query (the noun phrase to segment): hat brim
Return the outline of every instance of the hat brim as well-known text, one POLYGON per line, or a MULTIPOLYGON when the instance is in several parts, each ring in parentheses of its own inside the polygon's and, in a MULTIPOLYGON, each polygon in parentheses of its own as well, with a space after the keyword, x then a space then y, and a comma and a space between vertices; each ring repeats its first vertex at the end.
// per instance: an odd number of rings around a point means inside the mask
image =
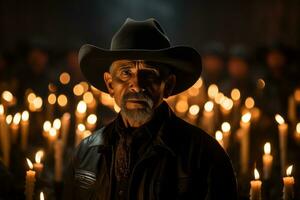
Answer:
POLYGON ((182 46, 177 46, 163 49, 155 50, 134 49, 122 50, 109 50, 100 48, 89 44, 85 44, 80 48, 79 53, 79 61, 81 70, 86 79, 95 87, 100 90, 107 93, 107 88, 103 79, 103 73, 109 71, 109 68, 112 63, 117 60, 127 59, 130 60, 144 60, 148 61, 161 63, 169 66, 176 77, 176 84, 172 93, 174 95, 184 91, 193 85, 199 78, 201 74, 202 69, 201 58, 200 54, 194 49, 190 47, 182 46))

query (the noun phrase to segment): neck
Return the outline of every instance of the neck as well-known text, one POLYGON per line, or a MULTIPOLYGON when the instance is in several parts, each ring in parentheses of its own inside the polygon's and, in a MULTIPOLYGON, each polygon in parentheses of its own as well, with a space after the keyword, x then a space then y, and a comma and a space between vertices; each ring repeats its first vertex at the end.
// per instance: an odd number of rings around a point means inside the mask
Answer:
POLYGON ((149 121, 150 121, 151 117, 150 116, 147 120, 143 121, 139 121, 132 119, 131 119, 127 117, 123 114, 121 112, 122 119, 124 124, 126 128, 132 127, 133 128, 137 128, 143 125, 149 121))

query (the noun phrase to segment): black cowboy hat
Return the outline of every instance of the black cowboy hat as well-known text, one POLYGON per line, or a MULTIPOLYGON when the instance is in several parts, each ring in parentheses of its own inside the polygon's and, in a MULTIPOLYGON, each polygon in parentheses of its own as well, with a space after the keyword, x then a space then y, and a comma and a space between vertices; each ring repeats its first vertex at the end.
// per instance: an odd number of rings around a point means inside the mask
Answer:
POLYGON ((163 64, 158 67, 164 67, 168 66, 176 76, 176 84, 172 93, 172 95, 178 94, 192 86, 199 78, 202 70, 201 57, 197 51, 191 47, 179 46, 171 47, 169 40, 160 25, 155 19, 151 18, 144 21, 138 21, 128 18, 116 34, 113 36, 110 49, 103 49, 92 45, 86 44, 81 47, 79 51, 79 61, 82 73, 93 86, 104 92, 108 92, 103 79, 103 73, 109 70, 109 68, 113 61, 124 59, 133 60, 143 60, 163 64))

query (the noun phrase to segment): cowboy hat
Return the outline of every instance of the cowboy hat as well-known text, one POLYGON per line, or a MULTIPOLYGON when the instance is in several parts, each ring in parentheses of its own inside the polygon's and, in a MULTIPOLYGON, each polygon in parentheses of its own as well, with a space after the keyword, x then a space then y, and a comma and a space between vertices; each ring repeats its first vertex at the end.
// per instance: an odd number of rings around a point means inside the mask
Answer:
POLYGON ((176 84, 172 93, 174 95, 186 90, 196 82, 200 76, 202 70, 201 57, 197 51, 191 47, 179 46, 171 47, 169 40, 160 25, 155 19, 151 18, 144 21, 138 21, 128 18, 125 22, 113 37, 111 43, 110 49, 104 49, 88 44, 82 46, 79 51, 79 60, 81 71, 88 81, 95 87, 104 92, 108 92, 103 77, 103 73, 109 70, 110 66, 114 61, 123 59, 134 60, 143 60, 163 64, 159 67, 165 67, 167 66, 176 77, 176 84))

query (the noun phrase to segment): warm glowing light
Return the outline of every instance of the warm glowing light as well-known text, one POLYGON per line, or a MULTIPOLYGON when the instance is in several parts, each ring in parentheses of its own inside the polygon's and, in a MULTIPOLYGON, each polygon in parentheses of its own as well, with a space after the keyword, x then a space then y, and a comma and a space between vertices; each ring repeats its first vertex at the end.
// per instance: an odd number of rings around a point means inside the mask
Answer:
POLYGON ((224 96, 225 97, 223 93, 221 92, 220 92, 216 95, 215 99, 214 99, 217 104, 220 104, 223 100, 224 96))
POLYGON ((230 98, 226 98, 222 101, 221 102, 221 106, 226 110, 231 110, 233 106, 233 102, 230 98))
POLYGON ((56 137, 57 133, 57 130, 53 127, 51 127, 49 131, 49 136, 52 137, 56 137))
POLYGON ((223 133, 219 130, 217 130, 215 134, 215 137, 217 141, 222 141, 223 139, 223 133))
POLYGON ((298 122, 296 126, 296 131, 299 135, 300 133, 300 122, 298 122))
POLYGON ((191 87, 193 87, 198 89, 202 87, 203 83, 203 81, 201 77, 197 80, 197 82, 191 87))
POLYGON ((300 102, 300 89, 296 89, 294 93, 294 97, 297 102, 300 102))
POLYGON ((21 119, 21 114, 20 113, 16 113, 13 118, 13 124, 17 124, 16 125, 20 123, 21 119))
POLYGON ((90 124, 95 124, 97 121, 97 116, 94 114, 90 114, 87 118, 87 122, 90 124))
POLYGON ((35 154, 35 162, 37 163, 41 163, 41 160, 44 155, 44 151, 40 150, 35 154))
POLYGON ((58 102, 59 106, 63 107, 67 105, 68 101, 68 100, 66 96, 67 95, 62 94, 58 96, 58 102))
POLYGON ((200 109, 198 105, 193 105, 189 108, 189 112, 190 114, 195 116, 196 115, 199 113, 200 109))
POLYGON ((52 93, 52 95, 51 93, 48 97, 48 100, 49 104, 54 105, 56 102, 56 95, 52 93))
POLYGON ((265 86, 265 81, 264 80, 260 78, 260 79, 257 80, 257 86, 259 89, 263 89, 265 86))
POLYGON ((0 115, 3 115, 4 113, 4 107, 1 103, 0 105, 0 115))
POLYGON ((87 106, 85 102, 84 101, 80 101, 77 106, 77 111, 78 113, 82 113, 82 114, 86 112, 87 108, 87 106))
POLYGON ((31 161, 29 160, 31 159, 26 158, 28 166, 30 169, 33 169, 33 165, 31 161))
POLYGON ((227 122, 223 122, 221 126, 222 131, 225 132, 229 132, 231 128, 230 124, 227 122))
POLYGON ((40 200, 44 200, 44 193, 42 192, 40 192, 40 200))
POLYGON ((268 143, 265 143, 264 148, 264 153, 269 155, 271 152, 271 146, 270 142, 266 142, 268 143))
POLYGON ((27 111, 23 111, 21 117, 22 121, 28 121, 29 119, 29 112, 27 111))
POLYGON ((88 91, 89 87, 89 84, 86 82, 83 81, 79 83, 83 88, 84 92, 88 91))
POLYGON ((13 117, 12 115, 8 115, 6 118, 6 122, 8 125, 12 123, 13 117))
POLYGON ((287 176, 291 176, 292 173, 293 165, 291 165, 287 168, 286 172, 287 176))
POLYGON ((188 92, 189 95, 193 97, 197 96, 199 93, 199 88, 194 87, 190 87, 187 92, 188 92))
POLYGON ((43 103, 43 102, 41 97, 37 97, 32 101, 34 102, 32 102, 34 106, 36 109, 40 109, 42 107, 43 103))
POLYGON ((188 105, 187 101, 182 99, 183 100, 178 100, 178 101, 175 106, 176 111, 180 113, 185 113, 187 111, 189 106, 188 105))
POLYGON ((241 119, 243 121, 241 122, 248 123, 251 119, 251 114, 252 113, 248 112, 247 113, 243 115, 241 119))
POLYGON ((260 175, 257 169, 255 167, 254 172, 254 176, 257 181, 260 177, 260 175))
POLYGON ((74 95, 79 96, 81 96, 84 92, 84 87, 82 85, 78 84, 74 86, 73 91, 74 95))
POLYGON ((240 98, 240 93, 239 89, 235 88, 231 91, 231 97, 234 101, 238 101, 240 98))
POLYGON ((213 102, 211 101, 207 101, 209 102, 206 102, 204 106, 204 110, 207 112, 211 112, 213 110, 214 106, 213 102))
POLYGON ((61 83, 64 84, 64 85, 69 83, 70 81, 70 76, 67 72, 63 72, 60 76, 59 78, 61 83))
POLYGON ((119 113, 121 109, 115 102, 114 104, 114 109, 116 113, 119 113))
POLYGON ((209 86, 208 89, 208 96, 212 99, 214 99, 217 94, 218 94, 219 90, 217 86, 218 85, 213 84, 209 86))
POLYGON ((57 130, 59 130, 61 127, 61 120, 57 118, 57 120, 56 118, 53 122, 53 127, 57 130))
POLYGON ((33 103, 33 102, 36 97, 37 96, 33 93, 31 93, 27 96, 27 100, 29 103, 33 103))
POLYGON ((86 92, 85 94, 84 92, 83 98, 84 102, 86 102, 88 104, 92 103, 94 99, 94 97, 92 93, 90 92, 86 92))
POLYGON ((2 97, 5 101, 10 102, 13 100, 13 94, 12 93, 8 91, 4 91, 2 94, 2 97))
POLYGON ((284 118, 280 115, 278 114, 275 115, 275 120, 276 120, 278 124, 284 124, 285 122, 284 118))
POLYGON ((245 104, 246 108, 250 109, 254 107, 255 103, 254 99, 252 97, 248 97, 247 99, 246 97, 245 104))
POLYGON ((43 125, 43 130, 45 131, 49 131, 51 129, 51 125, 50 121, 45 121, 43 125))
POLYGON ((86 128, 84 124, 80 123, 79 125, 78 123, 77 129, 82 132, 86 130, 86 128))
POLYGON ((57 87, 52 83, 49 83, 48 85, 48 89, 49 91, 54 93, 55 92, 57 91, 57 87))

